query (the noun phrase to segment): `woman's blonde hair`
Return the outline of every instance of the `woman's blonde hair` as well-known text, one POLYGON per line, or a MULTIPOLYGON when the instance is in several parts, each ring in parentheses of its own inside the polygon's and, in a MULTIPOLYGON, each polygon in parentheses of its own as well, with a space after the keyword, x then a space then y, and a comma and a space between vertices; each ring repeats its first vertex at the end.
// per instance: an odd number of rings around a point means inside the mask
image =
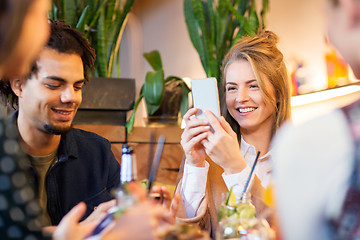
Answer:
POLYGON ((245 60, 249 62, 253 70, 259 86, 260 90, 264 97, 266 103, 269 104, 275 108, 275 125, 274 123, 272 134, 274 134, 277 128, 285 121, 289 119, 291 115, 290 98, 290 92, 291 88, 289 76, 284 62, 283 55, 279 50, 276 45, 278 42, 278 38, 272 31, 263 31, 253 37, 244 37, 235 45, 231 49, 225 57, 223 62, 223 66, 222 70, 223 74, 223 103, 222 113, 225 118, 230 124, 235 132, 238 134, 238 138, 240 139, 240 127, 235 119, 230 114, 228 111, 225 100, 226 96, 225 90, 226 78, 226 72, 229 65, 234 62, 241 60, 245 60), (263 80, 265 75, 274 88, 276 99, 272 98, 263 80))

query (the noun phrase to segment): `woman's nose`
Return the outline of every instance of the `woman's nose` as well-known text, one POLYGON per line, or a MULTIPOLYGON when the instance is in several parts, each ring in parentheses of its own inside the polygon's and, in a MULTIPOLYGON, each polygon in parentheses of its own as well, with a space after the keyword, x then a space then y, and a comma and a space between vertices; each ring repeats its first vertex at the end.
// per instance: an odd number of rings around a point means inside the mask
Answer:
POLYGON ((244 102, 249 100, 249 95, 247 90, 245 89, 239 89, 236 99, 237 102, 244 102))

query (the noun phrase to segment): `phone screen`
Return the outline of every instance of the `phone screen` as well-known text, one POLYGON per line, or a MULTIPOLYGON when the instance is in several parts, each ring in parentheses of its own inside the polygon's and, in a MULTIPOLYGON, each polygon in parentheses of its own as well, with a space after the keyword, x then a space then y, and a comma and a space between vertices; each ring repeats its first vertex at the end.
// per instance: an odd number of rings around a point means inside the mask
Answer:
POLYGON ((197 111, 196 117, 202 119, 207 119, 203 113, 204 110, 208 110, 210 111, 218 118, 220 117, 220 113, 219 98, 218 93, 217 82, 215 78, 206 78, 202 79, 196 79, 192 80, 192 94, 194 107, 198 109, 198 113, 197 111))

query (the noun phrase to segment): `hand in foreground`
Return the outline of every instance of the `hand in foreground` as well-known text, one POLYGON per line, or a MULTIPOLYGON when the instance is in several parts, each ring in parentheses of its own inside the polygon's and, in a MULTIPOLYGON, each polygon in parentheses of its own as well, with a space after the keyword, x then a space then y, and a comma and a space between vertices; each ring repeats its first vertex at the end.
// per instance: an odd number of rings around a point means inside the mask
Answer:
POLYGON ((185 153, 187 163, 192 164, 190 165, 201 167, 205 166, 206 153, 203 146, 200 142, 207 138, 210 131, 209 122, 201 119, 197 119, 195 116, 198 110, 195 108, 190 108, 187 112, 183 117, 186 125, 181 137, 181 142, 180 142, 185 153))
POLYGON ((56 240, 68 240, 66 239, 77 240, 83 239, 87 236, 93 231, 96 226, 96 222, 92 222, 85 224, 80 224, 79 221, 84 214, 86 210, 86 206, 85 203, 81 202, 72 209, 68 214, 64 216, 53 235, 53 239, 56 240))
POLYGON ((108 210, 116 205, 116 201, 115 199, 107 202, 102 203, 96 207, 92 213, 84 220, 80 223, 83 224, 87 224, 92 223, 99 224, 104 217, 108 214, 108 210))
POLYGON ((172 200, 171 194, 168 188, 164 186, 154 186, 151 190, 151 195, 155 194, 154 195, 158 197, 152 198, 151 199, 152 201, 163 206, 163 207, 168 210, 164 213, 164 216, 162 220, 159 225, 158 231, 163 232, 167 230, 170 225, 174 224, 176 219, 176 215, 179 207, 180 200, 180 196, 179 194, 175 194, 173 199, 172 200))
POLYGON ((115 223, 111 229, 108 229, 102 238, 104 240, 121 239, 125 239, 148 240, 157 239, 157 233, 158 227, 160 223, 164 217, 165 210, 162 206, 158 205, 146 201, 141 203, 140 203, 129 210, 123 215, 116 219, 115 223))
POLYGON ((239 142, 238 144, 237 135, 232 129, 228 122, 221 116, 219 121, 212 113, 208 111, 204 111, 205 116, 208 118, 210 124, 214 130, 215 133, 209 132, 207 138, 201 141, 203 145, 208 156, 217 164, 224 169, 225 173, 230 174, 241 172, 247 165, 245 160, 240 151, 239 142))
POLYGON ((163 205, 166 209, 169 209, 172 199, 172 198, 171 194, 169 190, 166 186, 162 186, 156 185, 152 187, 150 195, 150 199, 156 201, 156 203, 163 205))
MULTIPOLYGON (((102 203, 83 221, 79 223, 81 224, 84 225, 95 225, 99 224, 102 219, 107 215, 107 211, 116 204, 116 200, 110 200, 110 201, 102 203)), ((56 230, 57 228, 57 226, 45 226, 47 227, 43 227, 42 231, 44 236, 52 236, 56 230)))

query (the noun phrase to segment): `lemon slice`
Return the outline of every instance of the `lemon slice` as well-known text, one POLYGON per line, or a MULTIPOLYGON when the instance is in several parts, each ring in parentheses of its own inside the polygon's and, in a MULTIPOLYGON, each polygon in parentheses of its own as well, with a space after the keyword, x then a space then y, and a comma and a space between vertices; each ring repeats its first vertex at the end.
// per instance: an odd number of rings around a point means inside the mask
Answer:
POLYGON ((228 204, 230 206, 235 206, 237 201, 236 202, 236 197, 234 193, 231 191, 228 204))
POLYGON ((255 213, 256 215, 255 208, 253 206, 249 205, 245 206, 239 211, 239 218, 244 218, 246 219, 255 218, 255 213))

